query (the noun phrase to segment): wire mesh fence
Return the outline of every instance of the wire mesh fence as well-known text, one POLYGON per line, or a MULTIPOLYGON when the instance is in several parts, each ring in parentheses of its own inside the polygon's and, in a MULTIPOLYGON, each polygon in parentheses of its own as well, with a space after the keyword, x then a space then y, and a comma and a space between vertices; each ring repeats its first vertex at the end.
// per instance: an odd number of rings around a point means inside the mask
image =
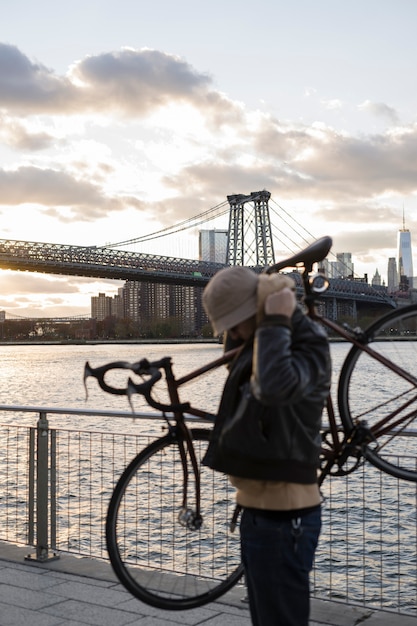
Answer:
MULTIPOLYGON (((112 428, 90 428, 92 412, 90 412, 86 429, 80 429, 81 418, 77 418, 77 426, 47 428, 48 454, 46 469, 48 481, 47 510, 42 522, 38 508, 40 497, 37 488, 39 480, 39 452, 37 442, 39 431, 36 426, 18 426, 19 412, 15 408, 7 412, 8 423, 0 424, 2 443, 0 450, 0 540, 27 546, 29 551, 46 534, 49 551, 107 559, 104 529, 108 503, 116 482, 131 459, 161 433, 161 426, 149 421, 141 423, 140 433, 121 419, 118 425, 112 415, 112 428), (39 531, 39 521, 48 527, 39 531)), ((417 615, 417 484, 398 480, 365 464, 348 476, 328 478, 323 485, 323 526, 312 579, 312 593, 316 597, 417 615)), ((153 474, 143 471, 140 488, 149 493, 156 490, 153 474)), ((234 489, 225 481, 220 484, 225 502, 233 502, 234 489)), ((173 517, 165 537, 174 536, 176 518, 173 517)), ((210 508, 214 492, 207 489, 205 506, 210 508)), ((167 486, 175 484, 182 479, 166 475, 167 486)), ((75 411, 61 412, 68 424, 75 411)), ((104 424, 100 414, 96 414, 97 424, 104 424)), ((167 520, 160 511, 155 511, 155 516, 167 520)))

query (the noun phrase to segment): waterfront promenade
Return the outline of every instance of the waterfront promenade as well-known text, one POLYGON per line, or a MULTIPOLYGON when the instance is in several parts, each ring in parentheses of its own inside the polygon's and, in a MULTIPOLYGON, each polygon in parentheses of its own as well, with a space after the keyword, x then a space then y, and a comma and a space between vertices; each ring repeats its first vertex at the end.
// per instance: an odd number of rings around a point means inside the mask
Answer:
MULTIPOLYGON (((57 560, 42 564, 24 560, 29 550, 6 543, 0 543, 0 626, 179 626, 251 626, 247 605, 242 600, 242 591, 235 588, 218 601, 195 610, 168 612, 155 609, 135 599, 119 584, 108 563, 88 558, 78 558, 66 555, 57 560)), ((358 624, 366 626, 416 626, 416 617, 346 605, 339 603, 313 599, 311 626, 354 626, 358 624)))

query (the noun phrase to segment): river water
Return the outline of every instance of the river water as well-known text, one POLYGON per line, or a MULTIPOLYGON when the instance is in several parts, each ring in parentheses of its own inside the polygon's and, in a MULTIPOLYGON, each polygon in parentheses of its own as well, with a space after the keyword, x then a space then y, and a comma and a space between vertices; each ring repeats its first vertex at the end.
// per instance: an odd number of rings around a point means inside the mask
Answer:
MULTIPOLYGON (((34 406, 105 410, 130 410, 126 398, 104 393, 93 379, 87 380, 88 394, 87 400, 83 381, 84 365, 88 361, 93 368, 112 361, 123 361, 134 362, 144 358, 156 360, 166 356, 172 357, 174 373, 178 378, 220 357, 223 353, 221 344, 109 344, 87 345, 0 345, 0 404, 34 406)), ((211 412, 216 412, 223 384, 227 374, 226 368, 222 366, 181 387, 180 396, 182 401, 192 401, 193 405, 211 412)), ((343 358, 349 347, 341 343, 332 345, 333 371, 335 380, 343 358)), ((149 410, 139 397, 135 401, 135 410, 149 410)))
MULTIPOLYGON (((172 356, 174 374, 179 377, 221 356, 223 348, 218 344, 101 344, 97 345, 0 345, 0 403, 33 406, 59 407, 102 410, 129 410, 129 406, 126 398, 105 393, 98 386, 96 380, 88 379, 88 400, 83 383, 84 365, 88 361, 93 368, 112 361, 122 361, 135 362, 141 359, 156 360, 166 356, 172 356)), ((186 401, 192 399, 193 404, 211 412, 216 410, 222 386, 227 372, 222 366, 214 372, 208 373, 194 382, 188 383, 181 392, 182 399, 186 401)), ((138 397, 135 402, 135 410, 150 410, 138 397)))
MULTIPOLYGON (((365 595, 379 603, 379 594, 389 597, 389 606, 407 605, 410 610, 415 611, 416 599, 415 589, 416 555, 416 485, 403 482, 399 488, 396 482, 368 465, 364 474, 361 469, 348 478, 335 478, 325 485, 325 521, 321 543, 323 550, 318 554, 319 572, 315 579, 319 594, 347 599, 354 589, 354 600, 362 600, 365 595)), ((60 408, 129 411, 127 398, 104 393, 93 378, 87 381, 88 393, 87 400, 83 381, 84 365, 87 361, 94 367, 113 361, 135 362, 143 358, 154 360, 167 356, 172 356, 175 375, 181 376, 206 364, 221 356, 223 348, 218 344, 102 344, 94 345, 0 345, 0 404, 60 408)), ((227 371, 223 366, 181 387, 181 401, 191 401, 192 405, 215 413, 227 371)), ((349 346, 343 343, 331 344, 334 384, 336 386, 339 371, 349 346)), ((82 428, 112 429, 114 425, 112 418, 93 417, 83 418, 82 428)), ((55 427, 76 427, 77 418, 61 415, 49 416, 55 427)), ((37 415, 21 413, 18 420, 24 425, 34 425, 37 415)), ((150 411, 138 396, 134 402, 136 411, 150 411)), ((1 422, 16 421, 16 417, 3 412, 1 422)), ((126 420, 127 431, 134 420, 126 420)))

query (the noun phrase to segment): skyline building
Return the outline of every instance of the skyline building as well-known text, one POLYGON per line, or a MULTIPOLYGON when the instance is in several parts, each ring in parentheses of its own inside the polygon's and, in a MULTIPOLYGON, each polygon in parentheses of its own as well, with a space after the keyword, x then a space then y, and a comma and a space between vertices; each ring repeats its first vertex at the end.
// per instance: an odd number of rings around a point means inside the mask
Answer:
POLYGON ((203 287, 157 283, 127 280, 122 288, 118 288, 118 294, 112 297, 102 293, 91 297, 91 317, 99 321, 103 321, 107 318, 128 319, 141 325, 143 332, 147 332, 156 324, 169 320, 177 335, 192 336, 200 333, 203 326, 208 323, 207 316, 202 306, 201 298, 203 287))
POLYGON ((409 229, 405 228, 404 210, 403 212, 403 228, 398 231, 398 266, 399 288, 403 291, 407 291, 409 287, 413 287, 413 264, 412 253, 411 234, 409 229))
POLYGON ((388 260, 387 275, 387 288, 389 293, 393 293, 397 291, 399 283, 396 258, 391 256, 388 260))
POLYGON ((345 278, 354 277, 354 265, 352 261, 352 254, 349 252, 343 252, 341 253, 337 253, 336 256, 337 260, 335 270, 336 268, 337 277, 345 278))
POLYGON ((199 260, 204 261, 218 263, 226 263, 227 259, 227 252, 228 230, 220 230, 215 229, 211 230, 199 230, 199 260))
POLYGON ((382 282, 381 276, 379 273, 378 269, 377 268, 371 282, 372 286, 381 286, 382 282))
POLYGON ((325 274, 330 278, 353 278, 354 274, 354 264, 352 261, 352 254, 349 252, 336 253, 336 261, 330 261, 326 258, 320 263, 320 267, 324 270, 325 274))
POLYGON ((91 296, 91 317, 101 321, 112 315, 113 311, 113 297, 106 296, 106 293, 99 293, 98 296, 91 296))

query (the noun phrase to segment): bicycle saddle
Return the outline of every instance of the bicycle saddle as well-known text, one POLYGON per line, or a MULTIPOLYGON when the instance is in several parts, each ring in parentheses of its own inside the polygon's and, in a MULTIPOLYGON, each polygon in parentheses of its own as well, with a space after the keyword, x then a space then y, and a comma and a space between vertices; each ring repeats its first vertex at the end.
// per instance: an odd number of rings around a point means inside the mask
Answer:
POLYGON ((332 245, 332 239, 328 236, 324 236, 309 246, 293 256, 283 261, 279 262, 264 270, 264 273, 270 274, 279 271, 284 268, 291 267, 296 267, 301 262, 310 272, 313 264, 322 260, 326 257, 332 245))

